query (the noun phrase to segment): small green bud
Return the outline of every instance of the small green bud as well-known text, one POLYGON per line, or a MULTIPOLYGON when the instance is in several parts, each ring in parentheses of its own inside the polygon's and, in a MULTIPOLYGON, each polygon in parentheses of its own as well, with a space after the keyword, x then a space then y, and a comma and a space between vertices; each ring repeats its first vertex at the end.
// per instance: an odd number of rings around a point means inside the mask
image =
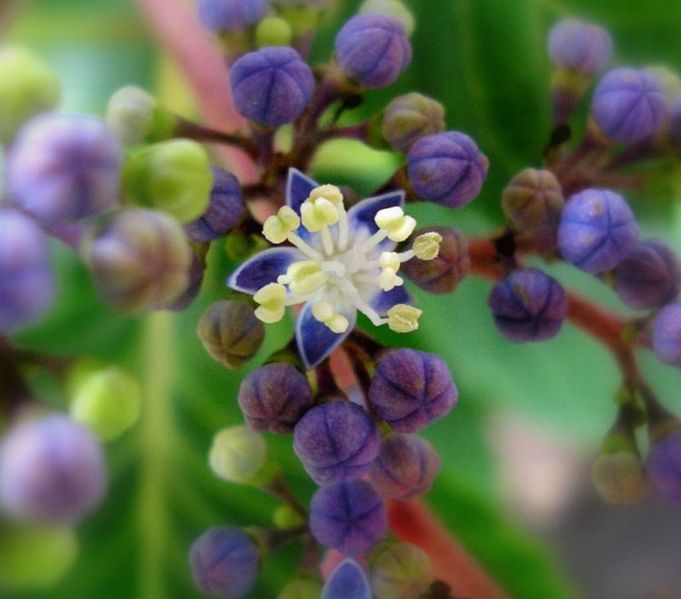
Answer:
POLYGON ((433 582, 433 577, 430 562, 426 553, 417 547, 408 543, 402 542, 380 546, 373 556, 371 564, 371 584, 374 594, 381 599, 416 599, 426 592, 433 582))
POLYGON ((154 144, 133 153, 125 164, 123 172, 123 183, 125 192, 132 202, 140 206, 153 207, 167 212, 183 223, 190 222, 202 216, 208 207, 213 183, 213 178, 207 153, 201 145, 194 141, 183 139, 175 139, 154 144))
POLYGON ((617 452, 602 454, 595 461, 592 468, 592 481, 596 490, 603 500, 609 503, 618 505, 635 503, 641 500, 647 492, 649 487, 646 477, 644 467, 639 456, 631 451, 622 450, 617 452))
POLYGON ((139 382, 128 373, 117 367, 112 367, 92 373, 81 381, 70 405, 70 415, 74 420, 87 426, 105 441, 111 441, 117 438, 134 425, 139 419, 141 408, 141 388, 139 382))
POLYGON ((0 50, 0 141, 4 143, 10 142, 24 122, 36 114, 52 110, 57 107, 60 96, 60 83, 54 71, 39 57, 27 49, 19 47, 5 47, 0 50))
POLYGON ((262 486, 270 482, 274 473, 274 469, 267 456, 267 446, 263 436, 255 432, 246 426, 239 426, 223 429, 215 435, 209 454, 209 465, 215 474, 226 481, 245 485, 262 486))
POLYGON ((305 522, 301 515, 289 505, 282 505, 275 510, 273 514, 273 522, 278 528, 287 529, 303 525, 305 522))
POLYGON ((359 14, 380 14, 395 18, 402 23, 406 34, 410 38, 415 28, 415 20, 412 14, 403 2, 396 0, 366 0, 360 7, 359 14))
POLYGON ((653 65, 645 68, 645 70, 656 78, 660 85, 665 96, 670 104, 676 101, 681 95, 681 78, 675 71, 664 65, 653 65))
POLYGON ((0 538, 0 595, 5 596, 4 591, 10 592, 45 591, 57 584, 75 562, 78 552, 78 542, 75 533, 67 528, 57 527, 17 526, 2 531, 0 538))
POLYGON ((277 599, 318 599, 321 597, 322 589, 322 583, 316 580, 300 578, 289 582, 286 585, 277 596, 277 599))
POLYGON ((443 132, 446 128, 444 119, 445 113, 444 107, 438 102, 428 97, 418 93, 410 93, 396 98, 387 105, 384 115, 381 132, 386 141, 397 151, 406 154, 415 142, 426 136, 443 132))
POLYGON ((260 22, 257 27, 255 33, 256 47, 261 48, 271 46, 286 46, 291 45, 293 34, 291 26, 285 19, 278 17, 267 17, 260 22))
POLYGON ((109 127, 125 145, 137 145, 145 142, 162 141, 170 138, 177 124, 177 117, 159 105, 154 97, 142 89, 134 86, 127 86, 117 90, 112 96, 107 107, 106 122, 109 127))

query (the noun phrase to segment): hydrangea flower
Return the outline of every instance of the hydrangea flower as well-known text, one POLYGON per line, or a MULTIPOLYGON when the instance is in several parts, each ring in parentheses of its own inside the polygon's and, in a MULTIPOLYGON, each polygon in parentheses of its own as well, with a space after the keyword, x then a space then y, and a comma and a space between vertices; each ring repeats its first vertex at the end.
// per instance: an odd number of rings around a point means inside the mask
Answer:
POLYGON ((410 298, 398 273, 401 263, 414 258, 429 260, 437 257, 441 236, 431 232, 417 237, 411 250, 395 253, 396 244, 407 240, 416 226, 415 220, 403 212, 405 193, 400 190, 365 199, 346 211, 341 190, 331 185, 322 186, 296 169, 290 169, 286 189, 286 205, 264 223, 263 233, 267 240, 276 245, 286 242, 292 245, 265 250, 244 263, 229 277, 227 284, 232 289, 253 295, 257 304, 256 317, 267 323, 281 321, 287 306, 303 304, 296 326, 298 349, 307 369, 320 363, 344 340, 354 327, 359 310, 376 326, 387 324, 395 332, 410 332, 416 329, 421 311, 409 304, 410 298))

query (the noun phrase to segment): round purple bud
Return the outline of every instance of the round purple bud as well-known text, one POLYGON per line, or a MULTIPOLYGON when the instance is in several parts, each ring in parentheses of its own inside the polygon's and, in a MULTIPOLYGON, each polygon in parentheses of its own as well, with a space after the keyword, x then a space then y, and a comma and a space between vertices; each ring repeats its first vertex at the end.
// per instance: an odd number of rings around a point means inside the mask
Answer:
POLYGON ((613 45, 610 35, 604 28, 572 18, 559 21, 550 31, 548 42, 549 55, 554 66, 587 75, 592 75, 605 67, 611 57, 613 45))
POLYGON ((294 450, 300 459, 306 471, 317 484, 326 485, 359 477, 368 471, 378 453, 380 444, 380 435, 374 422, 363 408, 348 401, 332 401, 313 408, 306 412, 294 428, 294 450))
POLYGON ((40 228, 29 218, 14 210, 0 210, 0 332, 9 332, 38 320, 52 305, 55 293, 55 282, 48 258, 49 254, 47 238, 40 228))
POLYGON ((442 227, 431 227, 414 232, 414 237, 427 232, 436 232, 442 236, 438 256, 432 260, 423 260, 413 259, 403 263, 402 270, 407 277, 421 288, 432 293, 449 293, 455 290, 458 285, 470 271, 470 259, 468 251, 468 241, 465 235, 457 229, 442 227))
POLYGON ((242 116, 271 127, 276 127, 294 121, 302 114, 312 95, 315 83, 312 71, 295 50, 289 47, 268 47, 243 55, 233 64, 230 74, 230 81, 236 108, 242 116))
POLYGON ((646 465, 649 478, 660 494, 672 500, 681 502, 681 432, 677 431, 669 434, 653 445, 648 456, 646 465))
POLYGON ((412 57, 412 49, 403 25, 398 19, 384 15, 374 14, 360 14, 350 19, 339 32, 335 41, 335 48, 338 62, 343 71, 351 78, 357 81, 366 88, 380 88, 392 84, 409 65, 412 57))
POLYGON ((312 391, 306 377, 292 365, 284 363, 272 363, 253 370, 243 382, 239 390, 238 401, 247 422, 255 431, 266 431, 283 434, 292 432, 296 424, 314 402, 312 391))
POLYGON ((568 306, 567 297, 563 288, 556 280, 537 269, 532 268, 514 271, 495 284, 489 296, 488 303, 498 330, 510 340, 518 342, 547 340, 555 336, 559 331, 566 315, 568 306))
POLYGON ((238 179, 233 175, 225 170, 218 167, 212 167, 213 185, 207 210, 200 218, 184 226, 187 235, 191 240, 200 243, 208 243, 225 235, 240 219, 244 210, 242 194, 238 179))
POLYGON ((650 239, 637 244, 631 253, 619 263, 614 272, 615 278, 615 289, 624 303, 633 309, 646 310, 656 308, 668 303, 677 297, 681 288, 681 265, 675 252, 663 241, 655 239, 650 239))
POLYGON ((406 433, 415 432, 423 428, 431 422, 448 414, 458 401, 458 392, 448 368, 443 359, 436 355, 410 349, 399 349, 387 353, 379 363, 369 390, 369 401, 376 414, 397 431, 406 433))
POLYGON ((210 31, 217 33, 223 31, 237 31, 248 27, 256 23, 263 18, 267 10, 267 0, 199 0, 198 7, 198 13, 201 24, 210 31))
POLYGON ((588 189, 570 197, 563 211, 558 231, 558 248, 563 258, 585 272, 598 273, 614 268, 634 249, 640 233, 639 227, 629 206, 621 195, 605 189, 588 189))
POLYGON ((459 208, 466 205, 476 198, 479 193, 487 173, 489 162, 485 155, 481 153, 473 139, 464 133, 453 131, 424 137, 415 143, 411 148, 408 155, 408 175, 415 192, 420 198, 453 208, 459 208))
POLYGON ((347 558, 338 565, 332 573, 324 586, 320 599, 372 599, 371 587, 368 579, 362 567, 353 559, 347 558))
POLYGON ((0 504, 5 512, 12 517, 24 520, 57 523, 74 523, 81 519, 98 505, 103 498, 106 487, 106 467, 101 446, 91 432, 62 415, 50 415, 38 419, 22 422, 9 431, 0 446, 0 504))
POLYGON ((520 233, 536 234, 557 229, 564 202, 560 184, 555 176, 551 171, 526 168, 513 177, 504 190, 502 196, 502 205, 503 211, 509 223, 520 233))
POLYGON ((666 306, 658 313, 653 322, 652 335, 652 342, 654 351, 658 359, 667 364, 681 367, 681 301, 676 301, 666 306))
POLYGON ((409 434, 391 433, 382 440, 379 454, 369 473, 369 478, 372 484, 381 495, 404 501, 414 497, 428 492, 441 465, 440 458, 430 443, 418 436, 409 434))
POLYGON ((115 206, 119 199, 122 150, 119 141, 100 119, 90 116, 74 116, 48 114, 35 117, 23 127, 9 153, 7 163, 7 183, 11 194, 18 205, 41 221, 50 224, 88 217, 105 211, 115 206))
POLYGON ((311 499, 309 526, 312 534, 318 542, 327 547, 335 549, 347 555, 359 555, 365 553, 384 537, 387 529, 387 516, 385 506, 382 499, 369 483, 359 480, 340 482, 330 486, 320 488, 311 499))
POLYGON ((230 599, 243 597, 251 590, 257 577, 260 561, 260 554, 254 541, 240 529, 232 527, 217 527, 208 530, 195 540, 190 549, 189 560, 194 583, 201 592, 211 596, 230 599))
POLYGON ((601 80, 594 91, 592 106, 592 116, 599 129, 612 141, 623 143, 632 143, 643 139, 653 134, 662 125, 668 114, 668 104, 663 91, 656 77, 648 71, 629 68, 620 68, 609 71, 601 80))

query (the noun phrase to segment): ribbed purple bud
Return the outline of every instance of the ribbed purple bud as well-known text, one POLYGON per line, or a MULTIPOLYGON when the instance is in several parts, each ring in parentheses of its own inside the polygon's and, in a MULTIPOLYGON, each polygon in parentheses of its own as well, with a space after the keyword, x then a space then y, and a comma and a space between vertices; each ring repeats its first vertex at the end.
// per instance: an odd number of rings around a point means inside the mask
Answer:
POLYGON ((441 227, 429 227, 415 232, 412 237, 428 232, 438 232, 442 237, 438 256, 432 260, 425 260, 413 259, 403 263, 402 270, 407 277, 423 289, 432 293, 449 293, 455 290, 458 285, 470 271, 470 259, 468 251, 468 241, 465 235, 457 229, 441 227))
POLYGON ((587 75, 591 75, 603 69, 607 64, 612 54, 613 46, 611 36, 605 29, 593 24, 570 18, 562 20, 555 24, 549 33, 548 46, 549 55, 554 66, 587 75))
POLYGON ((211 193, 209 206, 203 216, 185 226, 185 232, 191 240, 200 243, 208 243, 225 235, 240 219, 244 210, 242 194, 238 179, 233 175, 220 167, 212 167, 213 179, 213 187, 211 193))
POLYGON ((122 150, 119 141, 100 119, 90 116, 74 116, 47 114, 32 119, 21 130, 9 153, 7 163, 7 182, 11 195, 18 205, 44 223, 50 224, 83 218, 101 213, 115 206, 119 199, 122 150))
POLYGON ((666 306, 658 313, 653 322, 652 335, 652 342, 654 351, 659 360, 667 364, 681 367, 681 301, 678 300, 666 306))
POLYGON ((36 321, 47 312, 52 305, 55 294, 55 283, 49 260, 49 250, 46 236, 34 222, 20 213, 13 210, 0 209, 0 331, 7 333, 36 321))
POLYGON ((198 7, 198 14, 202 25, 210 31, 217 33, 223 31, 237 31, 253 25, 263 18, 267 10, 267 0, 199 0, 198 7))
POLYGON ((382 499, 369 483, 359 480, 340 482, 330 486, 320 488, 311 499, 309 524, 311 533, 320 544, 335 549, 345 554, 354 556, 366 553, 385 535, 387 528, 387 516, 385 506, 382 499))
POLYGON ((646 464, 648 475, 653 485, 660 494, 672 500, 681 502, 681 432, 677 431, 669 434, 660 440, 651 447, 646 464))
POLYGON ((352 18, 345 24, 336 37, 335 47, 338 63, 347 76, 357 81, 366 88, 380 88, 392 84, 410 64, 412 57, 412 49, 403 25, 398 19, 384 15, 374 14, 361 14, 352 18))
POLYGON ((264 48, 241 56, 232 66, 230 74, 230 82, 236 108, 242 116, 271 127, 276 127, 294 121, 302 114, 312 95, 315 85, 314 77, 312 71, 295 50, 289 47, 280 46, 264 48))
POLYGON ((399 349, 387 353, 379 363, 369 390, 369 401, 376 414, 397 431, 406 433, 415 432, 425 427, 431 422, 447 415, 458 401, 458 392, 445 361, 437 355, 410 349, 399 349))
POLYGON ((397 151, 406 154, 414 143, 425 136, 439 133, 445 131, 445 110, 441 103, 419 93, 410 93, 396 98, 389 103, 385 110, 381 131, 383 137, 397 151))
POLYGON ((321 599, 372 599, 371 587, 367 577, 361 566, 353 559, 347 558, 337 566, 325 584, 322 592, 321 599))
POLYGON ((656 308, 672 301, 677 297, 681 288, 681 264, 675 252, 663 241, 656 239, 649 239, 637 244, 631 253, 619 263, 614 272, 615 278, 615 289, 624 303, 634 309, 645 310, 656 308))
POLYGON ((520 233, 535 234, 552 230, 557 228, 564 205, 564 201, 560 184, 552 171, 527 168, 516 175, 504 189, 502 197, 502 208, 509 223, 520 233))
POLYGON ((190 549, 189 560, 194 583, 201 592, 210 596, 231 599, 244 597, 254 586, 260 563, 260 554, 254 541, 240 529, 232 527, 216 527, 208 530, 195 540, 190 549))
POLYGON ((415 143, 411 148, 408 155, 408 175, 415 192, 420 198, 453 208, 459 208, 466 205, 478 196, 488 170, 489 162, 485 155, 481 153, 473 139, 464 133, 453 131, 424 137, 415 143))
POLYGON ((295 426, 302 416, 314 403, 312 391, 306 377, 292 365, 284 363, 271 363, 253 370, 242 383, 239 392, 238 401, 247 422, 255 431, 266 431, 283 434, 292 432, 295 426))
POLYGON ((642 140, 656 132, 666 119, 669 109, 667 100, 657 78, 648 71, 630 68, 619 68, 608 72, 600 81, 594 92, 592 106, 592 116, 599 129, 612 141, 623 143, 631 143, 642 140))
POLYGON ((103 451, 99 443, 90 431, 61 415, 50 415, 35 420, 25 421, 10 429, 0 445, 0 506, 11 517, 23 520, 57 523, 75 523, 92 511, 101 501, 105 493, 107 477, 103 451))
POLYGON ((591 273, 598 273, 612 269, 632 252, 641 233, 633 213, 623 197, 615 192, 603 189, 588 189, 570 197, 563 211, 558 231, 558 248, 563 258, 581 270, 591 273))
POLYGON ((556 280, 537 269, 531 268, 515 271, 505 277, 494 286, 489 296, 488 303, 498 330, 510 340, 518 342, 547 340, 555 336, 559 331, 567 313, 568 303, 565 291, 556 280))
POLYGON ((429 491, 433 481, 437 474, 441 464, 440 459, 432 445, 420 437, 409 434, 392 433, 382 439, 379 454, 368 474, 372 484, 381 495, 404 501, 429 491))
POLYGON ((378 453, 380 444, 380 435, 374 422, 363 408, 348 401, 333 401, 311 408, 297 424, 294 431, 294 450, 300 459, 306 471, 317 484, 326 485, 359 477, 368 471, 378 453))

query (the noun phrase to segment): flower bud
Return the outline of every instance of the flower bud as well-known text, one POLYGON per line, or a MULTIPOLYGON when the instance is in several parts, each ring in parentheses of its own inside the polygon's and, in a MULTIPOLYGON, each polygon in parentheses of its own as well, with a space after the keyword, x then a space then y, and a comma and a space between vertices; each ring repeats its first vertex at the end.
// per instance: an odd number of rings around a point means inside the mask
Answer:
POLYGON ((375 595, 381 599, 412 599, 420 597, 426 593, 433 581, 433 576, 429 559, 426 553, 418 547, 404 542, 387 545, 377 551, 372 558, 371 567, 371 585, 375 595))
POLYGON ((654 443, 648 455, 646 466, 649 477, 656 490, 665 497, 672 500, 681 502, 681 432, 675 431, 654 443))
POLYGON ((274 511, 272 518, 274 525, 281 529, 287 529, 305 525, 306 521, 297 510, 288 505, 282 505, 274 511))
POLYGON ((347 555, 360 555, 367 552, 385 535, 387 528, 387 515, 383 501, 373 488, 366 482, 357 480, 339 482, 333 485, 320 488, 311 499, 309 526, 312 534, 318 542, 327 547, 335 549, 347 555))
POLYGON ((599 456, 594 463, 591 474, 594 486, 600 497, 606 502, 617 505, 633 504, 641 500, 648 490, 648 486, 643 465, 639 456, 630 451, 623 450, 612 453, 606 453, 599 456))
POLYGON ((206 531, 192 544, 189 554, 189 561, 195 585, 201 592, 215 597, 232 598, 244 597, 253 587, 259 570, 261 557, 258 548, 253 540, 240 529, 232 527, 216 527, 206 531))
POLYGON ((183 223, 191 222, 204 214, 209 204, 213 182, 213 178, 207 153, 199 143, 183 139, 175 139, 150 145, 132 154, 126 163, 124 169, 124 186, 125 192, 132 202, 140 206, 157 208, 170 214, 183 223))
POLYGON ((253 25, 263 18, 267 10, 267 0, 198 0, 198 14, 202 25, 211 32, 218 33, 224 31, 237 31, 253 25))
POLYGON ((302 415, 314 404, 312 391, 304 375, 291 365, 283 363, 271 363, 258 368, 251 372, 243 382, 239 390, 238 401, 247 422, 255 431, 268 431, 274 433, 291 433, 302 415))
POLYGON ((371 588, 367 577, 361 566, 353 558, 346 558, 333 571, 326 582, 322 591, 321 599, 372 599, 371 588))
POLYGON ((534 234, 556 229, 560 220, 560 216, 564 205, 564 201, 560 184, 551 171, 527 168, 516 175, 504 189, 502 197, 502 207, 507 220, 519 233, 534 234))
POLYGON ((81 380, 70 404, 70 416, 74 421, 86 426, 106 442, 117 438, 133 426, 139 420, 141 409, 141 388, 138 380, 120 368, 110 367, 92 373, 81 380))
POLYGON ((58 105, 60 94, 60 84, 57 75, 42 59, 25 48, 17 47, 5 47, 0 50, 0 142, 7 144, 12 140, 25 121, 37 114, 55 109, 58 105))
POLYGON ((77 522, 94 509, 102 500, 106 486, 106 467, 101 446, 87 429, 60 415, 56 414, 20 423, 11 429, 0 444, 0 506, 10 517, 22 520, 61 523, 77 522))
POLYGON ((431 422, 448 414, 458 401, 458 392, 446 364, 439 356, 410 349, 397 349, 389 352, 380 360, 370 387, 368 398, 373 410, 394 429, 399 432, 416 432, 431 422))
POLYGON ((322 592, 322 587, 321 583, 315 580, 307 579, 297 579, 288 583, 277 596, 277 599, 319 599, 322 592))
POLYGON ((453 131, 423 137, 412 146, 408 155, 408 175, 415 192, 420 198, 452 208, 459 208, 471 202, 479 193, 487 173, 489 162, 485 155, 481 153, 473 139, 463 133, 453 131))
POLYGON ((261 49, 241 56, 233 65, 230 74, 230 83, 236 108, 241 115, 269 127, 276 127, 294 121, 302 114, 312 95, 315 83, 312 71, 295 50, 285 46, 275 46, 261 49))
POLYGON ((404 28, 407 37, 411 37, 415 27, 415 21, 412 14, 404 3, 399 0, 365 0, 358 10, 359 14, 378 14, 394 18, 401 22, 404 28))
POLYGON ((376 14, 361 14, 350 19, 336 36, 335 47, 338 63, 347 76, 357 81, 365 88, 380 88, 392 84, 409 65, 412 57, 412 49, 401 21, 393 17, 376 14))
POLYGON ((197 333, 206 351, 216 360, 223 363, 227 368, 237 368, 252 358, 260 348, 263 342, 265 333, 262 322, 257 319, 251 306, 237 300, 224 300, 211 305, 202 315, 197 327, 197 333))
POLYGON ((332 401, 313 408, 306 412, 294 428, 294 451, 313 480, 320 485, 326 485, 359 477, 367 472, 379 452, 380 436, 374 422, 363 408, 348 401, 332 401))
POLYGON ((49 225, 99 214, 116 206, 119 200, 120 174, 122 151, 118 141, 99 119, 89 116, 73 116, 46 114, 35 117, 21 129, 8 155, 7 162, 7 185, 15 201, 25 210, 42 222, 49 225))
POLYGON ((468 273, 470 269, 470 258, 468 252, 468 241, 464 234, 457 229, 438 227, 431 227, 415 232, 420 236, 432 232, 439 234, 443 238, 440 243, 437 257, 428 261, 413 259, 406 262, 402 265, 403 273, 421 288, 432 293, 449 293, 455 290, 458 285, 468 273))
POLYGON ((438 102, 419 93, 410 93, 396 98, 388 104, 385 110, 381 132, 384 138, 396 151, 407 154, 414 143, 420 139, 429 135, 441 133, 445 130, 445 123, 444 119, 445 113, 444 107, 438 102))
POLYGON ((240 484, 258 486, 266 483, 271 470, 267 461, 267 446, 263 437, 245 426, 238 426, 223 429, 214 436, 212 445, 209 454, 209 463, 212 470, 217 476, 229 482, 240 484))
POLYGON ((260 21, 256 29, 255 34, 256 47, 261 48, 275 46, 287 46, 291 45, 293 37, 293 31, 290 24, 284 19, 280 17, 268 17, 260 21))
POLYGON ((554 25, 549 35, 548 48, 551 60, 555 67, 587 75, 593 75, 605 67, 611 56, 613 47, 612 40, 608 32, 601 27, 575 19, 565 19, 554 25))
POLYGON ((46 236, 32 220, 17 211, 0 209, 0 332, 10 332, 39 320, 52 306, 55 293, 55 283, 49 260, 49 250, 46 236))
POLYGON ((89 265, 96 284, 103 299, 115 307, 131 311, 141 311, 165 306, 177 299, 186 290, 192 259, 192 252, 180 225, 166 214, 149 210, 129 209, 120 213, 100 230, 84 248, 84 257, 89 265))
POLYGON ((654 351, 658 359, 667 364, 681 367, 681 301, 677 300, 660 310, 653 321, 652 334, 652 343, 654 351))

